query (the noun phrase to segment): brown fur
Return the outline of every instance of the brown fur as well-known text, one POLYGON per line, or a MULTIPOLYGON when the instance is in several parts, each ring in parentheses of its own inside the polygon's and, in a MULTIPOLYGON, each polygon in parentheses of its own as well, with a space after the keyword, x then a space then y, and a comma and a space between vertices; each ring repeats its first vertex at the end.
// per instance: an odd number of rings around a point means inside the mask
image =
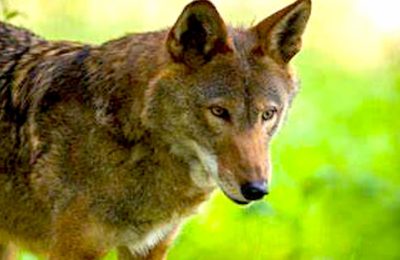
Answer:
MULTIPOLYGON (((11 242, 53 259, 97 259, 117 246, 120 259, 163 259, 181 221, 195 212, 198 205, 206 200, 218 185, 233 200, 239 203, 249 203, 240 190, 241 185, 255 181, 268 182, 270 172, 268 144, 283 118, 296 91, 295 81, 288 71, 288 62, 299 50, 301 36, 310 13, 311 3, 307 0, 300 0, 248 30, 227 27, 212 4, 204 0, 199 0, 188 5, 171 30, 131 35, 97 46, 90 46, 78 43, 47 41, 23 29, 0 22, 0 238, 4 245, 11 242)), ((0 252, 8 252, 3 245, 0 252)))

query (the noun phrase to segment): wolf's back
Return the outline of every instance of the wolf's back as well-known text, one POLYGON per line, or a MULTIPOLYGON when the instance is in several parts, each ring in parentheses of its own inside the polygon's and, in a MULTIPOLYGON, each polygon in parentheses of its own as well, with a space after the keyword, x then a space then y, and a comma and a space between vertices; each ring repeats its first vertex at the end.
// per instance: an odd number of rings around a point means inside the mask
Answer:
POLYGON ((22 57, 33 44, 43 41, 41 39, 29 31, 6 23, 0 22, 0 173, 13 172, 14 166, 16 155, 12 152, 13 148, 17 147, 17 132, 19 131, 15 126, 14 122, 16 113, 12 106, 12 101, 11 86, 14 79, 14 73, 18 64, 22 57))
POLYGON ((26 30, 6 23, 0 22, 0 89, 4 88, 15 67, 22 56, 28 51, 31 46, 40 42, 45 41, 28 30, 26 30))
POLYGON ((1 103, 4 110, 4 105, 9 102, 9 98, 10 86, 12 83, 15 69, 23 55, 28 52, 31 46, 38 43, 44 41, 39 37, 27 30, 6 23, 0 22, 0 105, 1 103))
POLYGON ((11 105, 12 101, 12 94, 11 86, 13 83, 16 67, 21 59, 29 50, 32 45, 42 42, 43 40, 34 34, 25 29, 20 28, 0 21, 0 121, 0 129, 2 127, 5 119, 10 119, 14 118, 14 110, 11 105))

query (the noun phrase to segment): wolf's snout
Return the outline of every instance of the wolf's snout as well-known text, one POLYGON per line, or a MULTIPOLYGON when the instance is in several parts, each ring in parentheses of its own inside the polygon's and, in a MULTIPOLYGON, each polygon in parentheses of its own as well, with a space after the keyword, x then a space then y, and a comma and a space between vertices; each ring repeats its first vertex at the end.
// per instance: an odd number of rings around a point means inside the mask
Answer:
POLYGON ((268 188, 265 182, 257 181, 259 182, 253 182, 247 183, 241 186, 241 192, 244 198, 251 201, 254 200, 258 200, 262 198, 269 193, 268 188))

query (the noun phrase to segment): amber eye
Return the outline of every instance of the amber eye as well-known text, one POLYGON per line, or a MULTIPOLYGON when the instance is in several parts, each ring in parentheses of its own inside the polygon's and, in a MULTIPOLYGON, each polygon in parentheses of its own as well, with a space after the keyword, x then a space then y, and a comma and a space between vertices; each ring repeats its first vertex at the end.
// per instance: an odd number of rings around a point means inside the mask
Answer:
POLYGON ((274 106, 274 108, 271 108, 266 111, 265 110, 262 114, 262 117, 263 121, 268 121, 272 119, 273 119, 273 118, 277 112, 277 110, 274 106))
POLYGON ((210 109, 211 113, 215 116, 221 118, 225 120, 229 120, 230 116, 228 110, 222 107, 218 106, 214 106, 210 107, 210 109))

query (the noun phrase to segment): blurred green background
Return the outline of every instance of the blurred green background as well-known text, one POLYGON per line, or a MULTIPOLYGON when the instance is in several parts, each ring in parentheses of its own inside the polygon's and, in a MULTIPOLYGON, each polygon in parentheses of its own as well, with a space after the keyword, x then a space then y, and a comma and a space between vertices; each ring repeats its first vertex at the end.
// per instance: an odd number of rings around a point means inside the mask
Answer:
MULTIPOLYGON (((294 102, 287 121, 273 143, 272 159, 274 167, 272 192, 265 200, 246 207, 235 206, 218 191, 210 202, 185 224, 169 255, 169 259, 189 260, 252 259, 400 259, 400 20, 398 14, 400 3, 394 0, 343 0, 329 1, 314 1, 313 14, 305 36, 304 49, 295 59, 294 64, 302 80, 302 88, 294 102)), ((132 32, 160 29, 172 25, 182 9, 190 0, 150 0, 146 1, 122 0, 15 0, 6 2, 2 2, 3 13, 15 24, 25 26, 50 39, 65 39, 99 43, 132 32), (18 10, 19 14, 15 17, 12 10, 18 10)), ((224 1, 214 1, 225 20, 234 25, 249 25, 259 21, 290 2, 283 0, 272 0, 224 1)), ((19 259, 37 259, 28 253, 20 252, 19 259)), ((115 259, 115 253, 111 252, 106 259, 115 259)))

